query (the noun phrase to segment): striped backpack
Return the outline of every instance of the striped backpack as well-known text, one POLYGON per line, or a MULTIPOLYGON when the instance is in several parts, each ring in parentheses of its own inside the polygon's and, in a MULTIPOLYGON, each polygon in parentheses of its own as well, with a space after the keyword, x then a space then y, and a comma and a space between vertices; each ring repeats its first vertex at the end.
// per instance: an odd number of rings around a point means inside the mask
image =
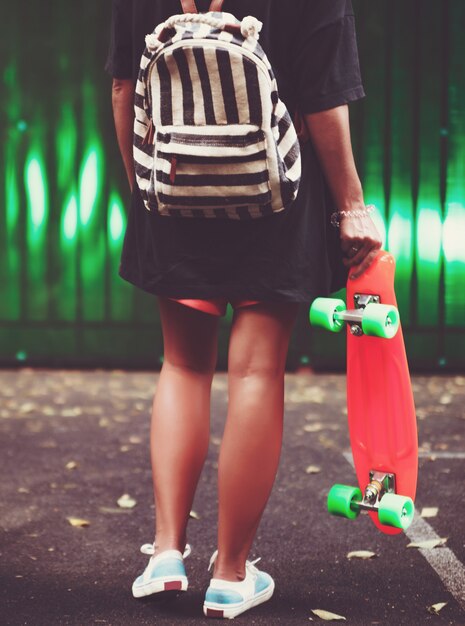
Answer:
POLYGON ((184 13, 172 16, 146 37, 146 48, 142 56, 135 97, 134 152, 136 179, 146 208, 165 216, 247 219, 270 215, 288 208, 297 195, 301 172, 300 147, 295 129, 286 107, 279 98, 276 81, 270 63, 257 40, 262 23, 253 17, 246 17, 240 22, 232 15, 221 11, 223 0, 213 0, 208 13, 198 14, 194 0, 180 0, 184 13))

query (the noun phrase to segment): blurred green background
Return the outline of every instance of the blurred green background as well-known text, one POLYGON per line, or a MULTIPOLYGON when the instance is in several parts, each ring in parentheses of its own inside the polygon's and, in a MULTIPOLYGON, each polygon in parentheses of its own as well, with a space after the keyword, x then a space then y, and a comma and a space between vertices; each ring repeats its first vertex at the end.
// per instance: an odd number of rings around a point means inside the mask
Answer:
MULTIPOLYGON (((0 24, 0 69, 3 87, 0 102, 0 191, 0 365, 94 366, 158 368, 162 356, 162 340, 155 298, 126 284, 117 274, 129 197, 115 139, 110 97, 111 80, 103 71, 108 46, 110 1, 72 3, 50 0, 41 3, 9 4, 0 24)), ((354 149, 367 200, 378 207, 376 218, 388 248, 397 258, 397 294, 410 362, 413 369, 461 369, 465 364, 465 78, 462 59, 465 53, 465 1, 455 0, 354 0, 363 79, 368 97, 351 108, 354 149)), ((344 339, 310 329, 303 310, 293 337, 288 363, 291 370, 301 365, 338 368, 344 367, 344 339)), ((221 323, 219 367, 226 366, 230 313, 221 323)))

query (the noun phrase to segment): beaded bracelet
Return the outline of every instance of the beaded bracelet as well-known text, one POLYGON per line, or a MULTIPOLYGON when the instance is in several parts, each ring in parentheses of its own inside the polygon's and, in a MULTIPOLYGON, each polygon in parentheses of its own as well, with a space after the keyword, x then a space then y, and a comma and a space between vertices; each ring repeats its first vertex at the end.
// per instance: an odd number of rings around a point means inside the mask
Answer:
POLYGON ((343 210, 332 213, 331 218, 331 223, 333 227, 338 228, 340 225, 341 218, 346 217, 346 218, 359 217, 364 217, 372 213, 375 209, 375 205, 368 205, 363 209, 356 209, 348 211, 343 210))

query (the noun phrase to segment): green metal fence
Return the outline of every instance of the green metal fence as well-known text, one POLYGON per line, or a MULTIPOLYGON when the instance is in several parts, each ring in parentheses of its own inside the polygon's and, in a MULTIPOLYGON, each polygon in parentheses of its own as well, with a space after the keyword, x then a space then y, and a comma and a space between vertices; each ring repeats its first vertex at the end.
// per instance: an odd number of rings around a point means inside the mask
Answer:
MULTIPOLYGON (((114 135, 110 98, 110 79, 102 72, 107 48, 110 2, 65 3, 55 0, 46 3, 8 5, 1 24, 0 65, 3 82, 0 104, 0 184, 1 194, 0 231, 0 363, 5 364, 84 365, 157 367, 162 353, 162 341, 155 299, 129 286, 116 275, 125 225, 128 195, 114 135)), ((352 106, 353 143, 368 202, 378 206, 377 220, 387 247, 397 258, 397 293, 411 364, 416 368, 461 368, 465 363, 465 75, 463 71, 465 3, 461 0, 354 0, 363 78, 368 97, 352 106)), ((318 367, 343 365, 343 341, 309 329, 304 310, 295 331, 289 358, 290 368, 306 362, 318 367)), ((225 366, 229 318, 221 322, 220 366, 225 366)))

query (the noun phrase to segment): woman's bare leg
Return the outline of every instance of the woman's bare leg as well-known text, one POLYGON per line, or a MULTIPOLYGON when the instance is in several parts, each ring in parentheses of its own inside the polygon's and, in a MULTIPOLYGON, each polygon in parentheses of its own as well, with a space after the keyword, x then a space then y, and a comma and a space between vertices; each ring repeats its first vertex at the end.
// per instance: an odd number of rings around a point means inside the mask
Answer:
POLYGON ((284 373, 289 340, 300 305, 292 303, 264 303, 256 306, 237 309, 232 323, 229 351, 229 403, 227 420, 221 447, 219 463, 219 508, 218 555, 215 566, 214 577, 232 581, 243 579, 245 574, 245 562, 275 479, 281 450, 284 403, 284 373))
POLYGON ((151 452, 156 514, 155 544, 157 552, 170 549, 184 550, 186 539, 186 528, 197 484, 207 453, 209 441, 210 404, 211 385, 217 359, 217 338, 218 318, 164 298, 159 297, 159 303, 164 343, 164 360, 153 403, 151 431, 151 452))

